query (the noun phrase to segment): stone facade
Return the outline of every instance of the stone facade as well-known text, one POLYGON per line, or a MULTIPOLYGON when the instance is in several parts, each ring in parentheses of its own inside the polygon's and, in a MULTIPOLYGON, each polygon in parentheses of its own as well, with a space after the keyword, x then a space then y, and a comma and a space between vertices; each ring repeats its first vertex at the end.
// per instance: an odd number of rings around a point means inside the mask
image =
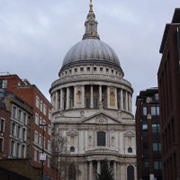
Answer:
POLYGON ((118 58, 113 50, 107 45, 101 42, 96 31, 97 27, 90 28, 90 25, 97 26, 94 13, 91 6, 85 25, 86 29, 85 34, 82 41, 73 47, 67 54, 64 60, 63 65, 59 73, 59 79, 53 82, 50 91, 53 108, 53 121, 54 125, 53 130, 54 147, 54 152, 57 156, 56 160, 60 171, 61 179, 86 180, 95 180, 97 174, 101 173, 101 162, 106 159, 110 168, 112 168, 115 180, 136 179, 136 156, 135 123, 132 112, 132 96, 133 90, 130 83, 123 78, 124 74, 120 66, 118 58), (66 167, 63 169, 62 161, 66 162, 66 167), (88 53, 84 52, 88 48, 88 53))

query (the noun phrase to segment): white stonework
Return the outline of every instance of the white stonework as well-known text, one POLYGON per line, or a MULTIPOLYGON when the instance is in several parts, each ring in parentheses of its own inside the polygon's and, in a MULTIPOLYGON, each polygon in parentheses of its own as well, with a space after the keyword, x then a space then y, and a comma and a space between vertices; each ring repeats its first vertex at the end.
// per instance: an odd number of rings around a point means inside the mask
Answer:
POLYGON ((132 112, 132 96, 133 90, 130 83, 127 80, 123 79, 124 74, 122 70, 117 56, 113 50, 107 45, 101 42, 97 33, 97 24, 94 13, 91 6, 85 25, 87 29, 82 41, 74 46, 67 54, 64 60, 63 65, 59 73, 59 79, 53 82, 50 91, 52 99, 53 109, 54 137, 55 141, 60 137, 66 140, 64 144, 56 142, 55 152, 59 150, 59 161, 62 161, 62 156, 68 163, 69 167, 72 163, 74 166, 74 170, 67 168, 66 169, 67 176, 61 179, 86 180, 95 180, 96 174, 101 172, 101 162, 106 159, 113 170, 114 174, 114 180, 123 180, 128 179, 128 168, 134 171, 134 180, 136 180, 136 154, 135 131, 135 123, 132 112), (93 28, 89 27, 93 24, 93 28), (63 147, 58 147, 63 145, 63 147))

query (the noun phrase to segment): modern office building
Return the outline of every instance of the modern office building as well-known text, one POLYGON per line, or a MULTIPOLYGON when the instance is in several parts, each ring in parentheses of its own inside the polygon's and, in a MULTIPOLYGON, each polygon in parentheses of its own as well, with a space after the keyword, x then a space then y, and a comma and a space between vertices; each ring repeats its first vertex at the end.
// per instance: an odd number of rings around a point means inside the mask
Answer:
POLYGON ((136 138, 137 158, 137 174, 138 180, 162 180, 162 160, 161 153, 160 132, 160 120, 159 105, 159 101, 158 88, 151 88, 146 90, 140 91, 139 95, 137 96, 136 103, 136 114, 135 118, 136 122, 136 138))
POLYGON ((158 72, 158 81, 160 100, 160 111, 161 115, 160 119, 161 123, 161 137, 162 141, 163 173, 163 179, 168 180, 170 179, 175 180, 180 179, 180 140, 179 142, 180 136, 180 109, 179 111, 180 103, 180 8, 176 8, 171 23, 166 24, 162 40, 160 50, 161 55, 162 53, 162 58, 160 64, 158 72))
POLYGON ((124 74, 117 56, 113 49, 107 44, 100 40, 97 30, 97 23, 91 2, 90 8, 85 25, 85 33, 82 40, 73 46, 66 55, 59 73, 59 78, 53 82, 50 91, 53 107, 54 137, 55 143, 54 150, 58 157, 57 164, 60 171, 61 179, 86 180, 95 180, 97 174, 101 174, 102 161, 106 159, 110 168, 112 168, 114 176, 114 180, 125 179, 132 180, 136 180, 136 146, 135 123, 132 111, 132 96, 133 90, 130 83, 123 78, 124 74))

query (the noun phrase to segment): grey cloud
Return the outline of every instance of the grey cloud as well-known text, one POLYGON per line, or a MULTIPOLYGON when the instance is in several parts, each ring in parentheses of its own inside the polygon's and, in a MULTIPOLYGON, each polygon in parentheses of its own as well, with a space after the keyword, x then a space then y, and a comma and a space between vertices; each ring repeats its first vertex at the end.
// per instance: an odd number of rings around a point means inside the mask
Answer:
MULTIPOLYGON (((0 72, 8 71, 11 73, 17 73, 22 79, 27 78, 32 83, 36 84, 43 93, 49 98, 48 91, 52 82, 58 78, 58 73, 65 55, 72 45, 81 40, 84 32, 84 24, 89 8, 89 0, 68 0, 64 1, 54 0, 0 0, 0 57, 1 61, 0 72)), ((104 0, 94 0, 94 10, 99 24, 98 28, 101 39, 112 47, 118 55, 125 74, 125 78, 133 83, 134 93, 134 105, 136 96, 140 90, 154 86, 157 86, 156 77, 157 71, 161 57, 158 52, 164 29, 165 24, 171 21, 174 10, 179 5, 179 1, 173 0, 169 1, 165 0, 145 0, 133 1, 129 0, 125 1, 114 0, 110 1, 104 0)))

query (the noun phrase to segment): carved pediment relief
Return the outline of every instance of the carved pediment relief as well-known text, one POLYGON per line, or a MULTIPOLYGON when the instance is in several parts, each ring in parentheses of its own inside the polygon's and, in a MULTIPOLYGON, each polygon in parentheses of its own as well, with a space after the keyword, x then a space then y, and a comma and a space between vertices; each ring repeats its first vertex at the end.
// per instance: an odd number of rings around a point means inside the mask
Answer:
POLYGON ((75 130, 71 130, 73 129, 69 130, 67 133, 67 136, 78 136, 78 132, 75 130))
POLYGON ((131 131, 127 131, 124 135, 126 137, 134 137, 135 136, 135 132, 131 131))
POLYGON ((82 122, 85 123, 102 124, 120 124, 120 122, 116 119, 107 115, 103 113, 98 113, 100 114, 96 114, 83 120, 82 122))

